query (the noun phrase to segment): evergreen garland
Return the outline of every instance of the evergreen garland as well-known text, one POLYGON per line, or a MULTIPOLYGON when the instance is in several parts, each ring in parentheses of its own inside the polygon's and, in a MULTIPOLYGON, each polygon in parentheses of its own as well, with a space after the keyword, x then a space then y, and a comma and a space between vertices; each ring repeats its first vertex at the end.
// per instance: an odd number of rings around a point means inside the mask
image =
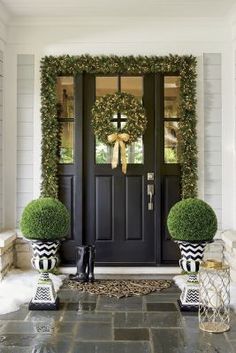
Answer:
POLYGON ((180 76, 180 117, 181 153, 181 174, 182 198, 197 197, 197 150, 196 119, 196 58, 191 55, 177 56, 179 55, 157 56, 127 56, 123 57, 117 56, 92 56, 88 55, 76 56, 46 56, 41 61, 41 105, 42 127, 42 175, 41 192, 42 196, 53 197, 58 197, 58 178, 59 146, 59 131, 60 129, 57 117, 57 111, 56 82, 58 76, 75 76, 76 74, 84 72, 98 74, 133 74, 158 73, 178 73, 180 76))

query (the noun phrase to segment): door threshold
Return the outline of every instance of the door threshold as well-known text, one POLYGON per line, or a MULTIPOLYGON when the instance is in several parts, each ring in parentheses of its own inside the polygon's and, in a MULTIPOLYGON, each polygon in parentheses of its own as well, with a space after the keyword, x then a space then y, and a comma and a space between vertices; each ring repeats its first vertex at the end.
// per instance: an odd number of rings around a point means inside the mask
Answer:
MULTIPOLYGON (((94 271, 96 278, 101 279, 105 277, 106 279, 121 278, 128 278, 132 277, 134 279, 135 277, 140 278, 152 279, 155 278, 171 278, 176 275, 181 274, 181 269, 177 266, 165 266, 161 267, 96 267, 94 271)), ((76 272, 76 267, 60 267, 59 270, 62 274, 68 274, 76 272)))

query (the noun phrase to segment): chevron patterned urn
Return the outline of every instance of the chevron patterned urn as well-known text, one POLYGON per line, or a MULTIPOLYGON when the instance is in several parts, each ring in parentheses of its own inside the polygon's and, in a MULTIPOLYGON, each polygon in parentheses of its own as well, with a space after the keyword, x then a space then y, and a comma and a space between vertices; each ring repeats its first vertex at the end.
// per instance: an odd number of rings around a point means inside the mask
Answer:
POLYGON ((195 243, 184 241, 177 241, 180 249, 181 255, 181 259, 179 260, 179 264, 182 270, 188 274, 188 279, 186 284, 182 291, 179 302, 180 307, 182 311, 197 311, 199 304, 199 287, 197 275, 201 263, 203 258, 204 252, 207 242, 203 242, 195 243))
POLYGON ((59 240, 51 241, 44 241, 36 240, 31 242, 34 257, 38 257, 43 258, 41 257, 48 258, 57 255, 60 245, 60 241, 59 240))
POLYGON ((57 255, 60 245, 60 241, 57 240, 53 241, 32 241, 33 256, 31 262, 33 267, 40 272, 40 277, 37 284, 33 298, 29 305, 29 310, 57 310, 59 307, 59 300, 55 292, 53 284, 49 276, 49 272, 52 271, 59 262, 57 255))

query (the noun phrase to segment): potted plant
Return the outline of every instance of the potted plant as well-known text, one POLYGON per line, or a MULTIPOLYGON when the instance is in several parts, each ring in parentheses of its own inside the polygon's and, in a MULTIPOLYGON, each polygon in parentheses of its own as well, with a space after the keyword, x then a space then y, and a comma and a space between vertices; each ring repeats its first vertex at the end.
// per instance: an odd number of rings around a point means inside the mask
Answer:
POLYGON ((32 266, 40 271, 41 275, 34 297, 30 303, 29 308, 32 310, 57 309, 60 301, 56 297, 52 282, 49 278, 49 273, 58 263, 57 253, 62 239, 66 236, 69 228, 69 213, 65 206, 58 200, 51 198, 41 198, 31 201, 25 208, 21 217, 20 226, 22 233, 26 239, 31 241, 33 251, 32 266))
POLYGON ((198 288, 197 273, 204 254, 204 250, 207 243, 211 242, 217 230, 217 219, 214 211, 207 203, 202 200, 195 198, 188 198, 177 203, 171 208, 167 220, 167 224, 169 232, 173 240, 177 242, 180 248, 181 256, 179 263, 183 271, 187 272, 189 276, 187 284, 182 291, 179 304, 182 310, 197 310, 199 302, 199 293, 198 288))

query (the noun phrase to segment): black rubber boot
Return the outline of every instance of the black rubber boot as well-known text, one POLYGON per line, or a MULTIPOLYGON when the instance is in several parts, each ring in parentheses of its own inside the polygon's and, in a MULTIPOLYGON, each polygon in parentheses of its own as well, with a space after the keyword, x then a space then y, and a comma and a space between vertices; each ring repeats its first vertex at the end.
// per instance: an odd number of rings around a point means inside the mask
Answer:
POLYGON ((87 246, 78 246, 76 249, 76 261, 77 271, 75 275, 69 275, 69 279, 72 280, 83 283, 88 281, 87 269, 89 261, 89 247, 87 246))
POLYGON ((95 255, 95 251, 96 253, 95 247, 94 245, 90 245, 89 248, 89 253, 88 270, 88 281, 90 282, 94 282, 95 279, 94 274, 94 269, 95 255))

